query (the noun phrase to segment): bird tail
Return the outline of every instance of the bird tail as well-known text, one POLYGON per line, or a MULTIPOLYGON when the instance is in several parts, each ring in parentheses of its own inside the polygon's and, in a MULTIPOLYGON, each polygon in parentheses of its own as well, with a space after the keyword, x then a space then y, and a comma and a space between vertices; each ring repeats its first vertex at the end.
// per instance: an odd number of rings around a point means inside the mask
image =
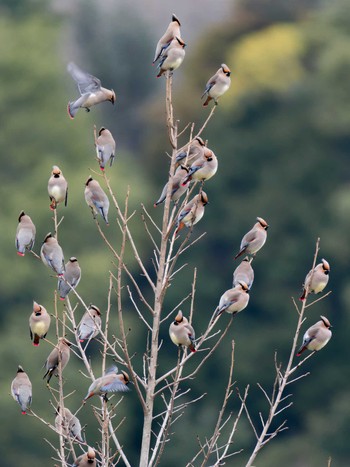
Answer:
POLYGON ((306 349, 306 347, 304 346, 302 346, 298 351, 296 355, 298 358, 306 349))
POLYGON ((239 257, 245 252, 246 248, 245 246, 244 248, 243 248, 238 252, 234 258, 235 261, 238 257, 239 257))
POLYGON ((304 301, 306 297, 306 290, 304 287, 302 295, 298 298, 302 301, 304 301))
POLYGON ((34 333, 34 337, 33 344, 35 346, 39 346, 40 339, 39 335, 35 334, 34 333))

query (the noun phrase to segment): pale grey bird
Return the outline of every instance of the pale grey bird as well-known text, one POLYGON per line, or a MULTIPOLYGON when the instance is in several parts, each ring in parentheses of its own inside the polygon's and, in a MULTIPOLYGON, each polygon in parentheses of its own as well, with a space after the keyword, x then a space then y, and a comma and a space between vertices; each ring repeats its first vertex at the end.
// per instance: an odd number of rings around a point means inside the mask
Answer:
POLYGON ((320 316, 321 320, 309 328, 305 333, 303 337, 303 342, 296 355, 299 356, 307 349, 311 351, 317 351, 323 348, 329 341, 332 336, 332 333, 330 329, 331 325, 328 319, 324 316, 320 316))
POLYGON ((78 418, 67 408, 62 411, 60 407, 58 407, 56 413, 55 424, 56 430, 60 433, 65 437, 70 437, 82 443, 84 442, 81 432, 82 430, 81 424, 78 418))
POLYGON ((48 233, 45 238, 41 248, 40 255, 42 260, 45 265, 53 269, 53 271, 59 276, 63 276, 65 268, 63 251, 55 237, 53 237, 51 233, 48 233))
POLYGON ((18 368, 16 376, 13 380, 11 384, 11 393, 15 401, 20 405, 23 416, 27 411, 27 407, 31 405, 32 399, 32 385, 30 380, 27 374, 26 374, 21 366, 18 366, 18 368))
MULTIPOLYGON (((182 165, 176 169, 175 173, 171 179, 172 188, 171 193, 171 200, 175 202, 185 193, 189 185, 190 181, 184 182, 185 178, 188 173, 188 169, 186 166, 182 165)), ((154 207, 156 207, 160 204, 164 202, 166 198, 168 183, 166 183, 159 198, 157 202, 154 203, 154 207)))
POLYGON ((228 90, 231 84, 231 77, 230 79, 231 71, 226 64, 222 64, 218 70, 215 75, 210 78, 206 85, 206 87, 202 97, 206 96, 206 99, 202 106, 207 106, 209 102, 213 99, 216 105, 218 104, 217 99, 221 96, 228 90))
POLYGON ((79 265, 78 261, 75 257, 71 257, 69 261, 65 264, 65 270, 63 276, 59 278, 58 283, 58 288, 59 296, 60 300, 65 300, 66 297, 70 292, 72 288, 75 289, 78 285, 80 281, 81 277, 81 269, 79 265))
POLYGON ((174 13, 172 16, 172 20, 169 25, 167 29, 163 35, 159 40, 156 47, 154 61, 153 59, 153 64, 159 59, 175 37, 181 37, 180 27, 181 25, 179 20, 174 13))
POLYGON ((98 181, 93 179, 90 175, 86 183, 85 192, 85 198, 86 202, 91 209, 95 220, 96 214, 100 213, 107 225, 109 225, 108 220, 109 200, 106 194, 101 187, 98 181))
POLYGON ((225 311, 226 312, 234 315, 246 308, 248 304, 249 300, 249 290, 248 286, 245 282, 241 281, 234 287, 228 290, 221 296, 218 306, 213 317, 213 321, 225 311))
POLYGON ((49 355, 44 365, 47 371, 43 377, 44 380, 47 376, 47 384, 49 385, 50 380, 53 375, 58 376, 58 366, 60 365, 62 372, 67 364, 70 358, 70 346, 72 345, 69 341, 64 338, 60 338, 57 345, 54 348, 49 355))
POLYGON ((82 70, 72 62, 67 65, 67 70, 75 81, 76 82, 81 96, 75 101, 69 102, 67 108, 68 114, 71 119, 73 119, 80 108, 85 108, 87 112, 90 111, 90 107, 105 101, 109 101, 114 104, 116 97, 114 90, 107 89, 101 86, 101 80, 82 70))
POLYGON ((25 250, 32 250, 34 246, 35 240, 36 230, 35 226, 30 217, 26 215, 24 211, 21 211, 18 220, 19 223, 17 227, 16 234, 15 245, 16 243, 17 254, 20 256, 25 256, 25 250))
POLYGON ((329 279, 330 266, 328 262, 323 258, 321 261, 314 269, 310 270, 305 279, 303 286, 303 292, 301 296, 300 295, 300 300, 305 300, 307 291, 310 293, 318 294, 318 293, 322 292, 328 283, 329 279))
POLYGON ((111 392, 127 392, 130 390, 128 386, 129 382, 129 378, 128 374, 124 370, 118 375, 118 369, 115 365, 107 370, 104 375, 96 379, 89 387, 88 392, 86 396, 83 400, 84 403, 91 397, 95 395, 103 396, 104 400, 107 400, 107 394, 111 392))
POLYGON ((216 156, 213 151, 205 147, 202 155, 194 161, 189 169, 188 175, 185 178, 183 183, 187 183, 187 182, 192 180, 204 182, 214 176, 217 171, 218 167, 218 161, 216 156))
POLYGON ((158 65, 159 71, 157 75, 157 78, 161 77, 166 71, 172 72, 178 68, 182 63, 184 59, 185 55, 185 49, 186 45, 184 41, 179 37, 175 37, 172 41, 169 46, 164 52, 162 57, 158 65))
POLYGON ((265 244, 267 236, 267 230, 269 226, 265 220, 260 217, 257 217, 257 221, 249 232, 245 234, 241 241, 240 250, 233 259, 236 259, 243 254, 255 256, 255 255, 262 247, 265 244))
POLYGON ((33 304, 33 311, 29 318, 30 336, 34 346, 39 346, 40 339, 45 338, 50 326, 51 318, 49 314, 45 308, 41 305, 34 301, 33 304))
POLYGON ((111 132, 107 128, 102 127, 99 131, 99 135, 96 140, 96 145, 97 155, 100 167, 103 172, 107 163, 109 162, 111 167, 114 161, 115 155, 116 144, 111 132))
POLYGON ((85 453, 79 456, 75 461, 72 467, 95 467, 97 466, 96 462, 96 458, 95 451, 90 447, 88 447, 88 451, 85 453))
POLYGON ((196 352, 195 343, 195 332, 193 328, 189 323, 187 318, 183 316, 182 312, 180 309, 174 320, 170 325, 169 330, 169 334, 172 341, 175 345, 180 346, 184 346, 190 349, 191 352, 196 352))
POLYGON ((176 234, 185 226, 190 227, 197 223, 203 217, 205 208, 209 201, 206 193, 203 191, 198 194, 188 203, 184 207, 181 211, 177 219, 177 225, 176 234))
POLYGON ((78 327, 78 334, 80 342, 84 342, 84 340, 88 340, 93 338, 97 336, 102 323, 101 318, 101 313, 98 307, 94 305, 90 304, 88 309, 83 316, 81 321, 78 327))
POLYGON ((55 210, 58 204, 64 202, 67 207, 68 189, 68 183, 64 177, 62 172, 59 167, 55 165, 52 169, 51 175, 48 182, 48 192, 51 203, 50 204, 50 209, 55 210))
POLYGON ((254 271, 251 265, 253 258, 245 257, 239 265, 238 265, 233 274, 233 287, 234 287, 241 281, 245 282, 247 285, 249 289, 251 289, 254 279, 254 271))
POLYGON ((188 145, 186 149, 187 150, 181 151, 176 155, 176 163, 181 163, 185 160, 187 164, 192 164, 193 162, 204 154, 204 149, 206 145, 202 138, 198 136, 194 138, 194 139, 191 143, 189 148, 188 150, 188 145))

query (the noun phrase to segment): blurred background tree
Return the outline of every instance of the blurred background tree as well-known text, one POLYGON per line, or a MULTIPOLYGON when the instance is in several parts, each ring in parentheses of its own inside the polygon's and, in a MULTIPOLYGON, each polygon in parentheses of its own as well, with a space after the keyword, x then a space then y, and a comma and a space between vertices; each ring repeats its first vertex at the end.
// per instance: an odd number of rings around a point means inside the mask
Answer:
MULTIPOLYGON (((230 285, 235 264, 233 258, 243 234, 250 228, 256 216, 263 216, 271 226, 267 244, 253 263, 256 276, 248 309, 238 317, 222 345, 192 383, 192 397, 207 391, 203 404, 188 407, 181 420, 191 431, 174 428, 173 442, 168 444, 162 465, 170 467, 185 464, 195 450, 193 439, 197 434, 203 437, 215 422, 217 406, 227 380, 222 363, 229 360, 231 338, 236 340, 235 379, 239 388, 251 383, 249 407, 256 420, 265 403, 255 383, 268 387, 272 385, 274 351, 282 361, 288 352, 296 318, 290 296, 297 296, 312 259, 316 237, 321 236, 321 255, 331 263, 330 297, 310 309, 306 327, 324 313, 334 326, 333 338, 327 348, 306 364, 312 375, 292 388, 294 404, 287 414, 290 429, 271 443, 256 461, 260 467, 270 467, 283 462, 286 467, 325 465, 330 455, 335 465, 347 465, 350 453, 346 438, 350 417, 347 401, 350 385, 346 346, 350 323, 347 311, 350 300, 348 264, 350 255, 350 190, 348 162, 350 145, 350 12, 346 0, 335 0, 331 5, 318 1, 244 0, 233 2, 203 2, 200 22, 186 2, 180 2, 174 11, 182 21, 183 37, 188 44, 186 59, 175 77, 174 101, 176 116, 184 127, 189 122, 203 122, 208 112, 201 107, 200 96, 207 80, 224 61, 232 70, 232 88, 223 98, 204 136, 220 160, 218 174, 205 188, 211 202, 195 232, 208 232, 204 239, 187 253, 188 266, 170 287, 167 302, 170 310, 184 292, 190 292, 193 267, 198 266, 195 327, 199 335, 222 294, 230 285)), ((14 1, 0 0, 0 34, 1 116, 0 147, 3 161, 1 175, 1 215, 2 275, 0 287, 2 337, 0 347, 2 366, 0 409, 2 415, 0 456, 4 465, 11 467, 29 465, 48 466, 52 452, 43 437, 55 443, 57 438, 31 417, 22 417, 7 393, 19 363, 31 376, 34 389, 33 408, 52 423, 54 415, 40 369, 49 351, 45 344, 34 350, 30 343, 27 322, 34 299, 53 312, 53 291, 56 284, 48 270, 31 256, 22 259, 15 256, 14 237, 19 212, 24 208, 37 226, 36 252, 52 224, 46 183, 53 164, 60 166, 69 184, 68 208, 59 210, 65 217, 59 234, 66 258, 75 255, 83 268, 79 294, 101 308, 105 308, 111 258, 97 233, 83 197, 84 183, 97 164, 94 160, 93 125, 110 127, 117 141, 117 160, 110 172, 113 188, 121 202, 129 184, 131 188, 131 207, 138 210, 142 201, 150 210, 167 177, 169 162, 164 116, 164 80, 156 80, 151 63, 156 39, 163 31, 175 6, 170 2, 152 3, 151 13, 136 3, 127 7, 99 1, 70 2, 14 1), (81 111, 72 123, 66 115, 65 106, 78 92, 64 68, 70 59, 101 79, 104 85, 114 88, 118 96, 115 108, 104 104, 87 114, 81 111)), ((120 410, 129 413, 121 435, 125 449, 136 454, 132 460, 136 465, 140 434, 136 396, 130 395, 120 410)), ((73 357, 65 372, 68 388, 77 390, 70 400, 72 406, 79 403, 86 390, 78 381, 79 364, 73 357)), ((249 425, 242 419, 234 446, 244 449, 236 464, 243 466, 254 440, 249 425)), ((136 316, 130 315, 130 344, 141 356, 146 338, 136 316)), ((151 258, 152 248, 136 215, 133 230, 145 258, 151 258)), ((177 358, 165 324, 162 365, 171 365, 177 358)), ((97 426, 88 410, 82 411, 82 423, 87 423, 88 441, 93 444, 97 426)), ((91 345, 91 358, 99 361, 98 343, 91 345)), ((240 403, 233 401, 231 410, 235 411, 240 403)), ((159 220, 162 207, 154 213, 159 220)))

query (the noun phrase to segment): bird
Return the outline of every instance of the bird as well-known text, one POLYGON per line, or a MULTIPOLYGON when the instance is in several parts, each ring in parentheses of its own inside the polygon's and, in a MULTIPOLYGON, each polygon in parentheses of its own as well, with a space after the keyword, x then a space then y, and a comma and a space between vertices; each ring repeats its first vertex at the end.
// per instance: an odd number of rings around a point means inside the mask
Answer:
POLYGON ((30 336, 34 346, 39 346, 40 339, 45 338, 50 326, 51 318, 49 314, 45 308, 41 305, 34 301, 33 304, 33 311, 29 318, 30 336))
POLYGON ((62 411, 60 407, 58 407, 56 412, 55 425, 57 431, 61 434, 66 437, 70 437, 82 443, 84 442, 81 432, 82 430, 81 424, 78 418, 74 415, 72 413, 68 408, 64 408, 62 411))
POLYGON ((42 245, 40 253, 41 258, 44 264, 49 267, 53 269, 53 270, 58 276, 62 276, 64 274, 65 268, 63 251, 58 242, 56 238, 52 236, 51 232, 46 235, 46 236, 42 245))
POLYGON ((169 25, 167 29, 163 35, 159 40, 156 47, 154 59, 152 63, 153 65, 161 57, 164 51, 169 45, 176 36, 181 37, 180 29, 181 23, 174 13, 172 16, 172 20, 169 25))
POLYGON ((175 233, 177 234, 184 226, 191 227, 197 223, 203 217, 204 213, 204 209, 208 202, 208 198, 206 193, 203 191, 198 194, 188 203, 184 207, 181 211, 177 219, 176 229, 175 233))
POLYGON ((107 394, 111 392, 126 392, 131 391, 127 385, 129 384, 129 378, 128 374, 123 370, 119 375, 117 366, 113 366, 105 371, 104 375, 96 379, 89 387, 88 392, 86 396, 83 400, 83 404, 90 398, 95 395, 103 396, 104 400, 107 401, 107 394))
POLYGON ((46 369, 46 373, 43 377, 44 380, 47 376, 47 385, 48 385, 53 375, 58 376, 58 366, 60 365, 62 372, 67 364, 70 358, 70 346, 72 345, 67 339, 63 338, 59 338, 58 343, 51 352, 48 357, 44 365, 46 369))
POLYGON ((78 334, 80 342, 84 342, 84 340, 89 340, 97 336, 101 327, 102 322, 101 319, 101 313, 99 309, 94 305, 90 304, 88 309, 83 316, 81 321, 78 327, 78 334))
POLYGON ((34 246, 35 241, 36 229, 34 224, 29 216, 22 210, 20 213, 18 220, 18 224, 16 232, 16 237, 15 242, 18 256, 25 256, 25 250, 32 250, 34 246))
POLYGON ((67 107, 68 115, 73 120, 79 108, 85 108, 88 113, 92 106, 108 100, 114 105, 116 99, 116 95, 113 89, 107 89, 101 86, 101 80, 80 69, 77 65, 72 62, 67 65, 67 70, 77 84, 80 96, 77 100, 69 102, 67 107))
POLYGON ((181 163, 185 159, 187 164, 191 164, 192 163, 197 159, 204 154, 204 149, 206 145, 202 138, 200 136, 196 136, 193 140, 187 147, 185 151, 180 151, 176 156, 176 163, 181 163))
POLYGON ((213 151, 205 147, 204 150, 203 155, 198 158, 194 161, 189 169, 188 175, 184 178, 183 184, 187 184, 188 182, 192 180, 204 182, 214 176, 217 171, 218 167, 218 161, 216 156, 213 151))
POLYGON ((215 74, 215 75, 210 78, 206 85, 205 90, 201 98, 205 97, 206 95, 206 99, 202 106, 207 106, 213 98, 216 106, 218 104, 217 100, 228 90, 231 84, 231 77, 230 79, 231 71, 226 64, 221 64, 221 66, 215 74))
POLYGON ((260 217, 257 217, 257 221, 249 232, 245 234, 241 241, 240 250, 233 259, 236 259, 243 254, 255 256, 255 255, 262 247, 265 244, 267 236, 267 230, 269 226, 265 220, 260 217))
POLYGON ((30 380, 27 374, 26 374, 21 366, 18 366, 18 368, 16 376, 13 380, 11 384, 11 393, 15 401, 20 405, 23 415, 25 415, 27 411, 27 407, 31 405, 32 399, 32 385, 30 380))
POLYGON ((72 466, 73 467, 96 467, 96 457, 95 452, 92 448, 88 446, 88 451, 77 458, 72 466))
POLYGON ((68 190, 68 183, 64 177, 62 172, 58 166, 54 165, 52 169, 51 175, 48 182, 48 192, 51 203, 50 204, 50 209, 55 210, 58 204, 64 202, 65 206, 67 206, 68 190))
POLYGON ((317 351, 323 348, 329 341, 332 336, 332 332, 330 329, 331 325, 328 319, 324 316, 320 316, 321 320, 316 323, 308 329, 305 333, 303 337, 303 342, 296 355, 299 356, 307 349, 311 351, 317 351))
POLYGON ((107 129, 103 127, 99 131, 99 135, 96 140, 96 144, 97 156, 101 170, 104 171, 106 165, 109 161, 111 167, 114 161, 115 155, 116 143, 113 137, 111 132, 107 129))
MULTIPOLYGON (((183 184, 185 178, 189 171, 185 165, 180 165, 176 170, 174 175, 171 178, 172 189, 171 192, 171 200, 175 202, 185 193, 189 184, 189 180, 187 183, 183 184)), ((168 183, 166 183, 159 198, 157 202, 154 203, 154 208, 165 201, 167 193, 168 183)))
POLYGON ((313 269, 310 270, 305 279, 303 286, 303 292, 301 296, 300 295, 300 300, 305 300, 307 292, 317 294, 323 291, 328 283, 329 279, 330 266, 328 262, 323 258, 320 263, 313 269))
POLYGON ((159 71, 157 75, 157 78, 161 77, 166 71, 172 72, 178 68, 182 63, 184 59, 185 55, 185 50, 186 44, 181 38, 176 36, 171 42, 169 46, 163 54, 158 65, 159 71))
POLYGON ((240 281, 244 281, 247 285, 249 289, 251 289, 254 279, 254 271, 251 265, 253 258, 249 258, 247 255, 237 267, 234 272, 233 275, 233 287, 235 287, 239 282, 240 281))
POLYGON ((170 325, 169 330, 169 334, 172 341, 175 345, 179 346, 183 346, 189 348, 192 353, 196 352, 195 341, 195 332, 193 328, 189 323, 187 318, 183 316, 182 312, 180 309, 174 320, 170 325))
POLYGON ((225 311, 229 313, 234 315, 246 308, 248 304, 249 300, 249 289, 247 284, 243 281, 239 281, 236 286, 228 290, 221 296, 218 307, 216 309, 213 317, 213 321, 218 317, 225 311))
POLYGON ((70 292, 72 288, 75 289, 78 285, 80 281, 81 277, 81 269, 79 265, 78 261, 76 257, 71 257, 65 265, 65 270, 63 274, 58 281, 58 288, 59 296, 60 300, 65 300, 66 297, 70 292))
POLYGON ((107 225, 109 225, 108 220, 109 200, 107 196, 101 187, 98 181, 93 179, 90 175, 85 185, 85 198, 86 202, 91 209, 94 219, 96 218, 96 214, 100 213, 107 225))

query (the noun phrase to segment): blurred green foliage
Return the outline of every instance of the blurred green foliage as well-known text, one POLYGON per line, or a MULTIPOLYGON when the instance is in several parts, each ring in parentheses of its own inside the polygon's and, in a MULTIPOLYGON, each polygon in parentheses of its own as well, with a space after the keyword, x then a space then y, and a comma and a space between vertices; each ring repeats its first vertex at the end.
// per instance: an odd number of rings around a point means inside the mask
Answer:
MULTIPOLYGON (((180 128, 193 121, 199 126, 208 113, 201 107, 200 96, 207 80, 224 61, 232 70, 232 88, 222 99, 204 135, 220 160, 218 174, 205 186, 210 202, 193 235, 208 234, 181 259, 189 265, 175 277, 168 291, 164 313, 170 311, 191 289, 194 266, 198 268, 194 325, 200 336, 222 293, 232 285, 233 257, 245 232, 253 225, 256 216, 263 216, 270 225, 267 242, 253 263, 256 277, 248 309, 236 318, 228 336, 191 384, 189 399, 208 393, 201 403, 190 405, 173 428, 172 442, 167 445, 162 464, 168 467, 184 465, 198 448, 194 436, 206 437, 214 426, 228 376, 231 338, 236 344, 234 379, 241 392, 248 382, 251 386, 248 402, 252 417, 259 425, 259 412, 266 413, 265 399, 256 386, 259 381, 267 390, 273 387, 275 350, 279 361, 286 362, 297 317, 290 296, 298 297, 302 282, 311 265, 316 237, 321 236, 321 255, 331 263, 330 297, 309 309, 305 327, 316 321, 321 313, 328 316, 335 330, 329 346, 305 364, 311 375, 292 386, 294 406, 284 413, 290 429, 268 445, 255 463, 261 467, 272 467, 283 462, 286 467, 326 465, 329 455, 335 465, 347 465, 350 453, 346 438, 350 415, 347 402, 350 388, 346 345, 350 326, 349 308, 350 206, 349 160, 350 138, 350 12, 346 0, 337 0, 327 5, 314 1, 239 1, 224 24, 210 30, 209 25, 195 45, 189 45, 186 59, 174 78, 174 105, 180 128)), ((164 80, 155 81, 151 63, 155 36, 131 7, 106 13, 93 2, 77 2, 71 14, 56 14, 40 2, 0 1, 0 89, 2 170, 0 174, 2 269, 0 287, 2 338, 0 346, 2 365, 0 409, 2 415, 0 453, 4 466, 53 465, 51 449, 43 438, 57 445, 57 437, 31 416, 25 418, 7 393, 19 363, 25 368, 34 384, 33 410, 52 423, 55 415, 40 369, 51 348, 43 342, 37 350, 30 343, 27 324, 34 299, 53 313, 56 281, 49 270, 28 253, 24 259, 15 255, 14 238, 18 213, 23 209, 31 216, 37 228, 36 252, 53 225, 46 188, 52 165, 59 165, 69 183, 68 208, 58 207, 59 217, 64 216, 58 235, 66 257, 77 256, 82 268, 82 280, 78 290, 85 300, 106 310, 110 270, 115 270, 114 259, 99 236, 83 197, 84 181, 98 169, 93 144, 93 124, 110 127, 118 143, 115 165, 107 172, 121 206, 130 185, 130 212, 137 210, 130 224, 143 258, 153 276, 152 247, 140 219, 140 202, 160 221, 163 207, 151 208, 166 181, 169 164, 164 115, 164 80), (73 122, 66 116, 66 103, 77 95, 76 87, 64 69, 69 59, 101 79, 105 86, 114 88, 118 96, 115 108, 106 103, 87 114, 81 110, 73 122)), ((142 416, 134 390, 118 408, 118 419, 128 414, 119 435, 133 465, 137 465, 142 416)), ((136 352, 135 365, 140 370, 147 336, 124 291, 125 321, 130 330, 130 353, 136 352)), ((74 355, 64 372, 66 393, 76 390, 66 403, 71 410, 78 407, 89 383, 79 372, 83 367, 74 355)), ((233 449, 245 451, 233 459, 234 465, 243 465, 255 440, 247 421, 242 418, 233 449)), ((168 338, 168 323, 163 324, 160 331, 163 342, 159 370, 171 368, 178 354, 168 338)), ((90 444, 98 440, 98 429, 89 406, 79 412, 90 444)), ((100 370, 100 344, 91 343, 88 353, 98 377, 100 370)), ((117 247, 121 236, 116 222, 101 228, 117 247)), ((151 297, 128 248, 128 260, 147 296, 151 297)), ((116 297, 112 293, 112 328, 117 334, 116 297)), ((238 397, 233 397, 228 407, 235 414, 239 407, 238 397)), ((225 327, 227 315, 220 317, 219 328, 225 327)), ((79 306, 76 311, 78 320, 84 311, 79 306)), ((182 135, 180 144, 185 143, 189 133, 182 135)), ((49 338, 55 339, 51 328, 49 338)))

